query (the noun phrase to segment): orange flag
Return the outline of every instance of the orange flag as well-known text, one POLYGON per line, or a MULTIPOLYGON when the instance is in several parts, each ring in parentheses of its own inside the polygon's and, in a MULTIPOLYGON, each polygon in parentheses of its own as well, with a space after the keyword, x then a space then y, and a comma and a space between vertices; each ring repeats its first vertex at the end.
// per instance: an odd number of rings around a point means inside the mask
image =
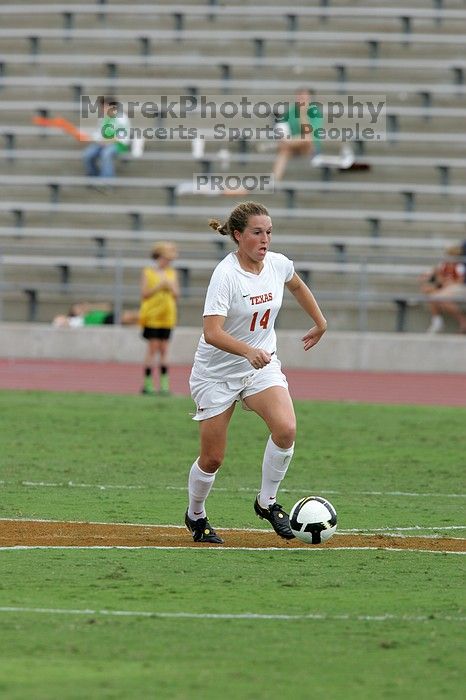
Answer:
POLYGON ((48 118, 40 116, 34 116, 32 120, 34 124, 46 127, 56 127, 69 134, 79 141, 88 142, 92 140, 88 134, 79 130, 73 123, 63 117, 48 118))

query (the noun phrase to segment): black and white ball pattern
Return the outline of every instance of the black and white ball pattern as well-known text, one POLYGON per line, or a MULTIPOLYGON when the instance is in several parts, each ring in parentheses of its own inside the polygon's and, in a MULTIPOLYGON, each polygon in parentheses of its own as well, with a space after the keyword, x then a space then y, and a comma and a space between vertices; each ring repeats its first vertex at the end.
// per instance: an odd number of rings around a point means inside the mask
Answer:
POLYGON ((337 528, 337 516, 336 511, 330 502, 323 498, 318 496, 309 496, 299 500, 293 507, 290 513, 290 526, 296 538, 310 544, 322 544, 329 540, 333 535, 337 528))

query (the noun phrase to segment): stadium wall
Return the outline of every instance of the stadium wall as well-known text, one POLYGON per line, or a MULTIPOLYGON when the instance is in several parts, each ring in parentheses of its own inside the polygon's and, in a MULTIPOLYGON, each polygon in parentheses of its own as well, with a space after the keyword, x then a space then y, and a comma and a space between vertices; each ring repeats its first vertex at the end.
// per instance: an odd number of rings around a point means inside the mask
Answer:
MULTIPOLYGON (((291 368, 376 371, 419 372, 466 372, 466 340, 465 336, 445 335, 435 336, 423 334, 328 332, 319 344, 309 354, 302 351, 301 340, 302 330, 290 331, 277 331, 279 354, 283 366, 291 368)), ((1 323, 0 328, 0 357, 4 359, 28 358, 33 359, 69 359, 114 362, 143 362, 144 343, 135 327, 91 327, 79 329, 64 328, 60 329, 44 324, 1 323)), ((178 327, 175 332, 171 346, 171 361, 175 364, 190 364, 200 335, 199 328, 178 327)))

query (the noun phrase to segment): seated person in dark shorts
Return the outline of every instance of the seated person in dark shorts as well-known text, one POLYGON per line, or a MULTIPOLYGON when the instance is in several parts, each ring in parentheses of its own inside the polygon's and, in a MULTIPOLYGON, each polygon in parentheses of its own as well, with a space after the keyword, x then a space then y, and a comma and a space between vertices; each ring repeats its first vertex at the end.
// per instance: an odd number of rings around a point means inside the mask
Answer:
POLYGON ((140 323, 143 329, 142 336, 148 342, 144 362, 144 381, 141 393, 151 395, 156 393, 153 381, 152 370, 158 355, 159 376, 160 380, 159 388, 161 394, 170 394, 167 358, 170 337, 177 320, 177 300, 179 296, 179 288, 177 272, 171 265, 172 261, 177 257, 177 249, 172 243, 162 242, 155 245, 152 252, 153 265, 144 268, 141 277, 141 294, 140 323))

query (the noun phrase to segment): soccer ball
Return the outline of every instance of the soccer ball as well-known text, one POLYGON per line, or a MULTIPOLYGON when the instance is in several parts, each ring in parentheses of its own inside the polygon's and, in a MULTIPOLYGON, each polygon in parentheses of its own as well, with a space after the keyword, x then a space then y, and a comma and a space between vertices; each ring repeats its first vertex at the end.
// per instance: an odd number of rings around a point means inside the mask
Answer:
POLYGON ((335 510, 331 503, 322 497, 316 496, 309 496, 299 500, 293 507, 290 513, 290 526, 295 537, 309 544, 322 544, 329 540, 333 535, 337 528, 337 515, 335 510))

